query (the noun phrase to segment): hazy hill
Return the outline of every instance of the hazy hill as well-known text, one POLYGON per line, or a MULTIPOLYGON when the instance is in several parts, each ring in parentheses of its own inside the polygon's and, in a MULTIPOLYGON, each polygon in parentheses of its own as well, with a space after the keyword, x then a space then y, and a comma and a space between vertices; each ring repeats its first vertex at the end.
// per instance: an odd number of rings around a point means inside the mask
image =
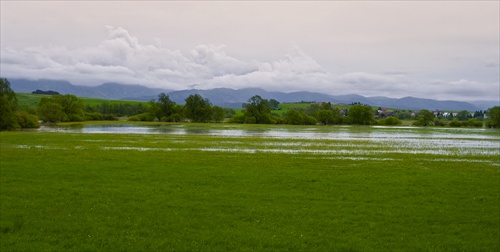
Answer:
POLYGON ((294 92, 290 93, 276 92, 269 92, 262 89, 254 88, 236 90, 223 88, 208 90, 192 90, 174 91, 169 93, 170 98, 177 103, 184 103, 184 99, 193 94, 200 94, 202 97, 207 98, 215 105, 224 105, 224 107, 241 107, 241 104, 246 102, 251 97, 255 95, 259 95, 263 98, 268 99, 275 99, 281 102, 299 102, 303 101, 314 102, 321 102, 325 101, 329 102, 349 104, 353 102, 358 102, 375 106, 391 108, 397 108, 417 110, 422 109, 428 109, 432 110, 436 109, 445 110, 466 110, 473 111, 481 109, 470 103, 455 101, 442 101, 409 97, 402 98, 372 97, 366 97, 358 95, 344 95, 334 96, 311 92, 294 92))
MULTIPOLYGON (((162 92, 169 92, 169 90, 156 89, 152 89, 144 86, 138 85, 127 85, 115 83, 105 83, 95 87, 95 90, 101 94, 103 98, 110 99, 124 99, 128 97, 135 98, 145 96, 156 96, 162 92)), ((131 99, 134 100, 136 99, 131 99)))
MULTIPOLYGON (((44 80, 46 79, 38 80, 14 79, 9 79, 12 89, 16 92, 21 92, 30 93, 38 89, 45 91, 50 90, 58 92, 61 94, 73 94, 80 97, 99 98, 117 100, 128 98, 146 96, 155 97, 162 92, 168 92, 169 90, 152 89, 141 85, 127 85, 115 83, 105 83, 101 85, 93 87, 85 86, 80 86, 74 85, 67 81, 53 80, 44 80)), ((128 100, 135 100, 133 99, 125 99, 128 100)))
POLYGON ((41 90, 46 91, 50 90, 58 92, 62 94, 74 94, 81 89, 87 89, 87 87, 80 86, 76 86, 67 81, 57 80, 37 80, 15 79, 8 79, 11 84, 11 88, 16 92, 30 93, 38 89, 41 90))
POLYGON ((328 102, 349 104, 353 102, 359 102, 363 104, 368 104, 372 106, 418 110, 418 109, 463 110, 473 111, 482 109, 483 110, 493 106, 498 105, 498 101, 484 101, 478 102, 479 106, 474 105, 470 103, 457 101, 443 101, 411 97, 400 98, 376 97, 366 97, 354 94, 334 96, 320 93, 310 92, 293 92, 289 93, 281 92, 271 92, 258 88, 233 89, 225 88, 219 88, 208 90, 196 90, 196 89, 176 91, 172 91, 161 89, 154 89, 139 85, 128 85, 116 83, 105 83, 96 87, 80 86, 74 85, 67 81, 53 80, 43 80, 9 79, 12 89, 16 92, 21 92, 30 93, 38 89, 46 91, 50 90, 58 92, 62 94, 73 94, 82 97, 99 98, 119 100, 138 100, 147 101, 151 99, 156 99, 161 92, 166 92, 175 103, 183 104, 188 96, 194 94, 198 94, 205 98, 207 98, 215 105, 226 107, 238 108, 250 98, 255 95, 259 95, 265 99, 275 99, 281 102, 299 102, 303 101, 316 102, 328 102))
POLYGON ((169 93, 170 98, 177 103, 184 103, 184 99, 193 94, 198 94, 205 98, 208 98, 214 105, 218 105, 226 107, 234 107, 238 108, 242 106, 242 103, 246 103, 248 99, 255 95, 258 95, 265 99, 274 99, 280 102, 299 102, 303 101, 312 102, 317 102, 328 101, 332 102, 336 99, 332 96, 324 94, 311 92, 293 92, 289 93, 279 92, 271 92, 258 88, 249 88, 234 90, 236 89, 220 88, 208 90, 198 90, 194 89, 190 90, 174 91, 169 93))
POLYGON ((443 101, 411 97, 398 98, 376 97, 367 97, 367 104, 372 104, 378 106, 392 108, 400 108, 411 109, 416 110, 425 108, 426 109, 454 110, 466 110, 470 111, 479 110, 477 106, 466 102, 454 101, 443 101))

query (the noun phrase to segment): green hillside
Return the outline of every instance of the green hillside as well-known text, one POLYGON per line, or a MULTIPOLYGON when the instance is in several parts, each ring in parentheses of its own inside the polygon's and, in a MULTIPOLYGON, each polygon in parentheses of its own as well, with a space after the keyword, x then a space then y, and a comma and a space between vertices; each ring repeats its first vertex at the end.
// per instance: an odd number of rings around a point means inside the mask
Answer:
MULTIPOLYGON (((36 106, 41 99, 41 98, 46 97, 50 97, 50 95, 45 95, 25 93, 16 93, 16 94, 18 101, 18 105, 21 106, 36 106)), ((79 99, 81 99, 85 106, 88 105, 93 106, 101 104, 105 102, 107 102, 110 104, 135 104, 146 103, 142 101, 117 100, 109 100, 97 98, 93 98, 79 97, 79 99)))
POLYGON ((85 105, 92 105, 90 106, 102 104, 103 102, 107 102, 110 104, 143 104, 147 102, 142 101, 124 100, 110 100, 95 98, 88 98, 80 97, 85 105))
POLYGON ((39 101, 40 101, 42 97, 50 97, 50 95, 38 95, 26 93, 16 93, 16 96, 18 100, 18 105, 21 106, 36 106, 39 101))

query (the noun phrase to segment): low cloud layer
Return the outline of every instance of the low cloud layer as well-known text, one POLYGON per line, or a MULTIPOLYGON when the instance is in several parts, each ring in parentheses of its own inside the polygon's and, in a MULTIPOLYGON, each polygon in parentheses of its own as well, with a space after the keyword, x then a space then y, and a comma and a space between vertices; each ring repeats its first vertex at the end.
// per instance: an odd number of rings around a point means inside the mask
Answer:
MULTIPOLYGON (((488 83, 472 80, 424 80, 414 77, 413 73, 405 71, 394 71, 390 69, 380 73, 355 72, 337 73, 326 70, 295 43, 291 43, 287 53, 279 59, 267 61, 239 59, 227 54, 224 45, 199 45, 187 52, 165 48, 159 42, 155 45, 145 45, 123 28, 106 26, 107 37, 97 46, 72 48, 60 47, 32 47, 21 49, 1 48, 1 77, 40 79, 63 79, 78 85, 96 85, 106 82, 114 82, 130 84, 139 84, 151 87, 179 90, 192 88, 205 89, 220 87, 234 88, 259 87, 271 91, 308 91, 321 92, 334 95, 355 93, 367 96, 378 96, 399 97, 410 96, 439 99, 468 100, 498 100, 499 90, 498 80, 488 83)), ((498 71, 498 60, 489 60, 484 63, 484 67, 498 71)))

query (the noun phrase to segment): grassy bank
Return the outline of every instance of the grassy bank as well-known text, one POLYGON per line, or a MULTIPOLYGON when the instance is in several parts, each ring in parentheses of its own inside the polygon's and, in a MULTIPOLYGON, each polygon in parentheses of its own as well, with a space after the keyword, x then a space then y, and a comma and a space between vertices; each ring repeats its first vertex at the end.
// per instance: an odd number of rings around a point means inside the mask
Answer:
POLYGON ((139 135, 24 132, 0 132, 1 141, 0 200, 0 251, 53 251, 147 251, 154 250, 197 251, 245 250, 258 251, 294 250, 311 251, 437 251, 495 251, 500 249, 500 183, 499 160, 497 155, 452 155, 390 152, 400 147, 359 140, 272 139, 264 137, 224 137, 205 135, 139 135), (337 154, 321 154, 321 151, 339 151, 337 154), (375 152, 388 150, 385 154, 375 152))

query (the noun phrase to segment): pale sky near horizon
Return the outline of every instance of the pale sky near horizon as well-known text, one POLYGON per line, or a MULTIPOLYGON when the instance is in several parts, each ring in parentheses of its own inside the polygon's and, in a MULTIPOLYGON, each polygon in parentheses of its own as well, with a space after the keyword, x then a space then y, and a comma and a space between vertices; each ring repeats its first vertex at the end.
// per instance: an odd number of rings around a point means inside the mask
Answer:
POLYGON ((78 85, 96 85, 107 82, 115 82, 176 90, 193 88, 206 89, 218 87, 236 88, 260 87, 270 91, 312 91, 335 95, 355 93, 366 96, 385 96, 398 98, 408 96, 446 100, 499 100, 500 92, 499 76, 500 46, 500 1, 245 1, 10 1, 0 0, 0 33, 1 53, 0 76, 10 78, 49 79, 63 79, 78 85))

